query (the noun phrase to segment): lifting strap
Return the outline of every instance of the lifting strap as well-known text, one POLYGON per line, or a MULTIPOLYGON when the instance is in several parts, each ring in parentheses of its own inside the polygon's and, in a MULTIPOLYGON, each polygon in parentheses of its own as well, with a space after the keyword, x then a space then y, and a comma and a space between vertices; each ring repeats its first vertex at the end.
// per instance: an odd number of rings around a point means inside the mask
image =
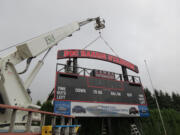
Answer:
POLYGON ((82 48, 85 49, 89 47, 95 42, 99 39, 101 39, 104 43, 115 55, 116 56, 119 58, 119 56, 110 45, 102 36, 101 33, 101 31, 99 31, 99 36, 97 37, 89 43, 84 47, 82 48))

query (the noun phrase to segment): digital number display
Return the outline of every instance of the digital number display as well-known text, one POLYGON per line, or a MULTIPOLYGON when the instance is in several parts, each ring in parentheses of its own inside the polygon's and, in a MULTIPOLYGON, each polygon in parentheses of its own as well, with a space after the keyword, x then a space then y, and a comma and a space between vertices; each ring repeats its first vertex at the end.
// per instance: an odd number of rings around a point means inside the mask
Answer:
POLYGON ((99 70, 97 70, 93 69, 91 73, 89 74, 94 77, 98 77, 110 79, 115 79, 115 73, 107 71, 99 70))
POLYGON ((88 77, 87 80, 88 87, 100 88, 104 89, 117 90, 121 90, 123 89, 123 85, 121 81, 119 81, 108 79, 100 78, 92 77, 88 77))
POLYGON ((100 78, 93 77, 77 76, 71 76, 73 75, 58 72, 57 75, 56 83, 55 100, 71 101, 90 102, 108 103, 121 104, 135 104, 146 105, 146 103, 143 90, 141 85, 130 85, 128 82, 124 82, 115 80, 100 78))

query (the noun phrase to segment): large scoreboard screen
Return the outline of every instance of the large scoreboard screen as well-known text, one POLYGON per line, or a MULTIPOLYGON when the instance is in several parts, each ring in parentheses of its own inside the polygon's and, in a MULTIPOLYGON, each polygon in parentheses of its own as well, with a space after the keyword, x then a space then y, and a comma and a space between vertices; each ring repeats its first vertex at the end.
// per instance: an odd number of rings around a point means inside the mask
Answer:
POLYGON ((100 117, 104 116, 105 117, 134 117, 147 116, 149 115, 144 94, 141 84, 137 85, 134 85, 128 82, 124 81, 120 81, 113 79, 102 78, 89 76, 82 76, 58 72, 57 71, 56 80, 55 96, 54 103, 54 110, 56 113, 60 113, 68 115, 73 115, 81 117, 100 117))

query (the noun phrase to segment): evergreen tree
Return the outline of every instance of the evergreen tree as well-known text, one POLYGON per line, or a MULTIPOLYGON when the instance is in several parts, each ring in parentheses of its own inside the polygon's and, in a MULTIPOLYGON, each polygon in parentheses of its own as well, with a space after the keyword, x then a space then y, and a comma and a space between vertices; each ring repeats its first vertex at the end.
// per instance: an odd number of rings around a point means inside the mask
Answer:
POLYGON ((176 93, 173 92, 172 95, 172 99, 173 107, 176 111, 180 111, 180 95, 176 93))
POLYGON ((146 98, 147 103, 149 108, 152 109, 154 109, 156 107, 155 100, 152 95, 151 92, 147 89, 149 88, 145 88, 144 90, 146 98))
POLYGON ((164 96, 165 96, 164 99, 165 99, 164 102, 164 108, 169 108, 167 109, 172 108, 172 99, 170 95, 166 92, 164 96))
MULTIPOLYGON (((47 101, 43 103, 41 107, 41 110, 49 112, 53 112, 53 103, 52 105, 51 101, 47 101)), ((46 119, 45 123, 46 125, 50 125, 51 123, 52 116, 46 115, 46 119)))
POLYGON ((41 106, 41 101, 39 99, 36 104, 36 105, 41 106))

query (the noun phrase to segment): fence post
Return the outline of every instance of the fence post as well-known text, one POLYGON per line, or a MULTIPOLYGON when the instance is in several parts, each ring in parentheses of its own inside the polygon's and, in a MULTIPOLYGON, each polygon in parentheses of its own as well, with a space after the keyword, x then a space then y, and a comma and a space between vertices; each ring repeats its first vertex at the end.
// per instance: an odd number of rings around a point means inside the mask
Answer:
MULTIPOLYGON (((65 135, 69 135, 70 133, 70 127, 66 127, 65 130, 65 135)), ((69 118, 67 124, 68 125, 72 125, 72 118, 69 118)))
POLYGON ((16 115, 17 110, 15 109, 13 109, 13 111, 11 115, 11 120, 9 130, 8 132, 12 132, 14 128, 15 121, 16 115))
MULTIPOLYGON (((73 127, 69 127, 69 134, 72 134, 73 132, 73 127)), ((72 125, 72 118, 69 118, 68 120, 68 124, 71 125, 72 125)))
POLYGON ((42 127, 45 125, 45 121, 46 115, 45 114, 41 114, 41 118, 40 127, 42 131, 42 127))
POLYGON ((29 111, 28 114, 28 116, 26 128, 26 132, 30 132, 31 128, 32 118, 32 112, 29 111))
POLYGON ((51 122, 52 126, 56 125, 56 116, 53 116, 52 121, 51 122))

